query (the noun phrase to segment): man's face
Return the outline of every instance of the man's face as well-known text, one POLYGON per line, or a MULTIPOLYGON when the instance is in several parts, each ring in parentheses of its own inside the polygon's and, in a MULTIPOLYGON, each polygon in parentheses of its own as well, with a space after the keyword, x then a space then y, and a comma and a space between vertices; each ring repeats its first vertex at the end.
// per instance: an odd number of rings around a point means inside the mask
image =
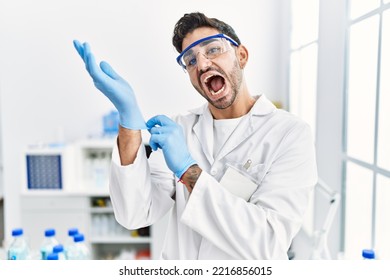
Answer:
MULTIPOLYGON (((194 54, 196 58, 196 66, 187 69, 192 84, 197 91, 213 106, 218 109, 223 109, 227 108, 233 104, 240 89, 242 81, 242 70, 238 62, 236 54, 236 47, 229 44, 227 51, 212 59, 209 59, 200 52, 196 52, 201 48, 197 46, 194 47, 194 54)), ((184 49, 191 44, 196 41, 209 36, 218 34, 219 33, 217 29, 206 27, 201 27, 188 34, 184 39, 182 45, 182 49, 184 49)))

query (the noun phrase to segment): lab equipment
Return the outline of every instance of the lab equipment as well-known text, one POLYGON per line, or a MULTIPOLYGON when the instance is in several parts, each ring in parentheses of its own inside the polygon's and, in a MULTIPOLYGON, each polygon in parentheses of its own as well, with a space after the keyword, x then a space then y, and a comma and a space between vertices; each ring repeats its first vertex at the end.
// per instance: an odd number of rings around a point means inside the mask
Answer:
POLYGON ((169 118, 163 115, 159 115, 148 120, 147 125, 151 135, 149 143, 153 150, 162 149, 166 163, 170 170, 174 173, 177 178, 181 179, 182 176, 190 166, 196 164, 189 152, 187 146, 181 126, 179 125, 169 118))
POLYGON ((25 237, 24 236, 23 229, 21 228, 17 228, 12 231, 13 240, 10 245, 8 249, 8 260, 25 260, 29 258, 29 246, 27 241, 25 237))
POLYGON ((117 134, 119 129, 119 115, 117 111, 112 111, 107 114, 103 116, 103 131, 104 135, 108 135, 108 136, 117 134))
POLYGON ((87 70, 94 82, 95 87, 101 91, 114 105, 118 111, 121 126, 130 129, 146 129, 145 121, 137 104, 136 98, 132 88, 123 78, 119 76, 107 62, 101 62, 99 66, 96 64, 94 56, 91 51, 90 46, 88 43, 81 44, 78 40, 73 40, 74 46, 86 65, 87 70))
POLYGON ((340 194, 336 191, 330 187, 322 180, 318 178, 318 182, 315 189, 323 196, 325 196, 328 202, 329 207, 327 210, 327 214, 323 223, 320 229, 314 231, 313 236, 313 250, 310 259, 321 259, 328 260, 332 259, 327 242, 329 233, 331 227, 340 202, 340 194))
POLYGON ((110 154, 103 151, 99 151, 101 152, 91 153, 90 156, 92 156, 88 159, 91 163, 87 165, 91 168, 90 174, 92 174, 92 179, 94 184, 97 188, 101 188, 108 187, 109 174, 110 166, 110 160, 111 162, 110 154))
POLYGON ((47 190, 69 190, 73 188, 75 180, 74 177, 74 147, 69 145, 36 144, 28 146, 25 153, 26 169, 25 184, 28 190, 46 189, 47 190))
POLYGON ((59 244, 58 240, 56 238, 55 233, 56 235, 55 229, 51 228, 45 230, 45 236, 42 243, 40 248, 41 254, 41 258, 42 260, 46 260, 48 255, 52 253, 53 251, 54 246, 59 244))

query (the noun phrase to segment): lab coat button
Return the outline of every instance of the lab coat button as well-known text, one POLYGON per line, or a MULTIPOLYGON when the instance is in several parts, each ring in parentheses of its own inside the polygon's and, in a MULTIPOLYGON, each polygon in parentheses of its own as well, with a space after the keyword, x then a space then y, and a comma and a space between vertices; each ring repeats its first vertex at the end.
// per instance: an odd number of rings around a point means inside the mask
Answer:
POLYGON ((211 171, 211 175, 215 176, 217 174, 217 170, 213 169, 211 171))

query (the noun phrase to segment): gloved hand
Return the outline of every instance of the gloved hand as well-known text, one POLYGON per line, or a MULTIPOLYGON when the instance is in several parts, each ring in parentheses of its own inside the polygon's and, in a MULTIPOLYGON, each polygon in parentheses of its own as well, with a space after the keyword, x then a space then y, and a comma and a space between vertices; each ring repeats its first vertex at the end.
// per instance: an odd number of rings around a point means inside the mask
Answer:
POLYGON ((148 120, 146 124, 151 135, 149 143, 153 150, 162 149, 166 163, 170 170, 174 173, 176 177, 180 179, 190 166, 196 163, 191 156, 188 150, 181 126, 166 116, 162 115, 158 115, 148 120))
POLYGON ((73 40, 74 46, 84 62, 87 70, 93 80, 95 87, 101 91, 114 105, 119 112, 120 124, 122 127, 135 130, 143 129, 147 128, 143 117, 137 104, 136 98, 130 85, 121 77, 117 74, 107 62, 101 62, 100 67, 96 64, 94 56, 91 51, 89 44, 85 43, 81 44, 78 40, 73 40))

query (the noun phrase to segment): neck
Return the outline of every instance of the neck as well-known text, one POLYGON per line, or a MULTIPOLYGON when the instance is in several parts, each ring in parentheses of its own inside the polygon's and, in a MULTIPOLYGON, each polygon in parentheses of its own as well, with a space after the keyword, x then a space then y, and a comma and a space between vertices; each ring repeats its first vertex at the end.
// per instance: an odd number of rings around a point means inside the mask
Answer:
POLYGON ((248 90, 246 88, 243 90, 238 94, 237 95, 235 100, 232 105, 227 108, 223 109, 220 109, 216 108, 210 104, 209 105, 209 109, 214 119, 229 119, 241 117, 247 114, 251 109, 255 103, 256 99, 250 95, 248 90))

